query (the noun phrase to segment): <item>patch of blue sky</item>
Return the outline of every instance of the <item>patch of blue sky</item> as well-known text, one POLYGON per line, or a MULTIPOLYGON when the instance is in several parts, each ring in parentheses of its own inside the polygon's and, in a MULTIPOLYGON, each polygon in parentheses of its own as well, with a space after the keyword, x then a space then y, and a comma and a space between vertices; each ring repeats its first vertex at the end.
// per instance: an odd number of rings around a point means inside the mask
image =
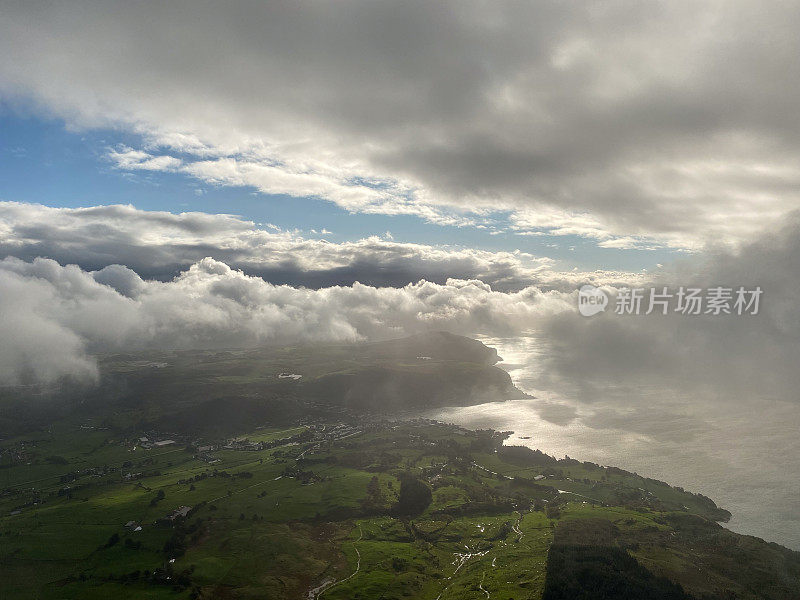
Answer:
MULTIPOLYGON (((662 248, 654 250, 601 248, 595 240, 572 235, 519 235, 508 228, 508 213, 492 212, 485 228, 431 223, 417 216, 352 213, 324 199, 265 194, 251 187, 210 184, 181 173, 158 171, 126 171, 115 166, 107 157, 109 149, 125 147, 140 148, 145 144, 139 135, 114 129, 71 131, 61 121, 21 116, 0 108, 0 199, 62 207, 74 207, 114 204, 130 204, 140 209, 179 212, 192 211, 235 214, 259 224, 272 224, 286 230, 299 230, 303 235, 324 237, 332 241, 351 241, 374 235, 385 236, 388 231, 396 241, 497 251, 521 251, 554 259, 556 268, 639 270, 651 269, 677 255, 676 251, 662 248)), ((367 178, 353 178, 350 183, 378 189, 389 189, 394 183, 367 178)), ((195 154, 170 150, 169 155, 186 160, 198 159, 195 154)))

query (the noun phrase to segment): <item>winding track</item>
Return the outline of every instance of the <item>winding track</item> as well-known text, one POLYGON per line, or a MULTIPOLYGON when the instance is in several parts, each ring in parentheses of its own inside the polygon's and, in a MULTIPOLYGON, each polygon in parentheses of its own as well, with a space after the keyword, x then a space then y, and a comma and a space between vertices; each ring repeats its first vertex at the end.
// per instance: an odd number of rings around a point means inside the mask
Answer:
POLYGON ((490 594, 488 590, 487 590, 483 587, 483 583, 485 576, 485 570, 482 575, 481 580, 478 587, 479 587, 480 591, 481 591, 486 594, 486 598, 488 599, 490 598, 490 594))
POLYGON ((309 600, 319 600, 324 593, 349 580, 359 573, 360 569, 361 555, 355 543, 359 541, 363 538, 363 530, 359 524, 359 538, 353 542, 353 547, 357 555, 357 566, 355 571, 347 577, 337 582, 333 581, 326 587, 321 590, 314 596, 309 595, 309 600))

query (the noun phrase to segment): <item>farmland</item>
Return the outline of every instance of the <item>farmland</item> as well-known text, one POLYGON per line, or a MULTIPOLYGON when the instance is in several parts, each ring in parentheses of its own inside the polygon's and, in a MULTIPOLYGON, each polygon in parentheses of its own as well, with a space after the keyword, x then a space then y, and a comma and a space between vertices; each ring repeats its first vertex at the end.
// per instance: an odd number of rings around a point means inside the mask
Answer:
MULTIPOLYGON (((142 447, 141 438, 156 439, 158 434, 117 436, 112 431, 63 426, 3 442, 2 497, 0 504, 0 573, 5 581, 4 598, 262 598, 409 598, 547 598, 549 556, 555 540, 566 539, 569 547, 608 545, 639 562, 652 577, 666 577, 694 592, 711 596, 731 588, 742 598, 758 596, 728 563, 743 554, 753 559, 751 569, 767 569, 776 559, 797 578, 797 554, 723 530, 714 520, 726 517, 710 500, 628 472, 501 445, 506 434, 489 431, 475 432, 428 421, 397 422, 363 419, 355 422, 313 423, 288 429, 262 428, 240 434, 236 439, 270 442, 262 450, 227 450, 225 440, 206 440, 215 463, 200 460, 196 441, 186 439, 164 446, 142 447), (430 497, 402 507, 403 488, 413 478, 430 497), (700 579, 691 570, 698 560, 709 566, 708 574, 700 579), (187 515, 170 518, 179 507, 191 507, 187 515), (597 521, 606 524, 605 536, 597 534, 597 521)), ((789 597, 789 584, 771 597, 789 597)))

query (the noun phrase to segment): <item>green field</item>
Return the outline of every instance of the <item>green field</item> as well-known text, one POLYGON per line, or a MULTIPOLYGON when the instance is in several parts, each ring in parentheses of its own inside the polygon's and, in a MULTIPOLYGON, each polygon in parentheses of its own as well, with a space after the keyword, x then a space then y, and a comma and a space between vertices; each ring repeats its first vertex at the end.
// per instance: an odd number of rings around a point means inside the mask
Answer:
MULTIPOLYGON (((737 598, 796 598, 800 560, 795 552, 726 531, 713 521, 726 515, 709 500, 624 471, 502 446, 503 434, 470 431, 431 422, 396 423, 364 421, 242 431, 237 438, 273 446, 258 451, 222 450, 225 440, 212 440, 216 448, 203 460, 188 440, 160 448, 141 448, 138 435, 64 425, 3 441, 0 475, 0 571, 3 599, 182 598, 309 598, 343 599, 368 598, 512 599, 558 597, 556 571, 578 563, 553 563, 553 547, 572 554, 585 547, 613 548, 640 570, 626 574, 639 585, 656 587, 662 575, 696 597, 722 597, 732 589, 737 598), (423 500, 406 512, 401 497, 410 478, 423 500), (166 518, 182 505, 192 508, 186 517, 166 518), (597 521, 607 523, 612 534, 597 535, 597 521)), ((609 553, 603 550, 580 560, 583 568, 609 553)))

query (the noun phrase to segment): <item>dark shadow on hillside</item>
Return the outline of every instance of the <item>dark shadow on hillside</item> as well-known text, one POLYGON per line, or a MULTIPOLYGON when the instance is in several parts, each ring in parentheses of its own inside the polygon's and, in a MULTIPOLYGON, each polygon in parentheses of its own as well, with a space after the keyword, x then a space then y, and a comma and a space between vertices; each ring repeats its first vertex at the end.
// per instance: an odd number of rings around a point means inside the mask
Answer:
POLYGON ((662 577, 657 577, 641 565, 624 549, 614 545, 615 528, 611 522, 599 520, 575 520, 561 523, 555 533, 554 541, 548 553, 547 570, 543 600, 693 600, 692 596, 686 594, 680 586, 662 577))

